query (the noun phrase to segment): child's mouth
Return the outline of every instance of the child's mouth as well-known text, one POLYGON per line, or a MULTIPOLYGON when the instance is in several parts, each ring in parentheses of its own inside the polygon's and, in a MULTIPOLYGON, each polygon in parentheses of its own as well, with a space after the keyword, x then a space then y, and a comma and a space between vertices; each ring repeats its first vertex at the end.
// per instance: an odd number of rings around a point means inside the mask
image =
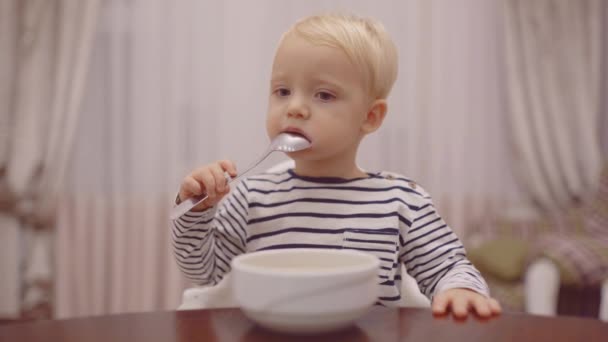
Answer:
POLYGON ((311 140, 302 130, 295 128, 289 127, 282 132, 284 133, 288 133, 290 134, 299 136, 311 142, 311 140))

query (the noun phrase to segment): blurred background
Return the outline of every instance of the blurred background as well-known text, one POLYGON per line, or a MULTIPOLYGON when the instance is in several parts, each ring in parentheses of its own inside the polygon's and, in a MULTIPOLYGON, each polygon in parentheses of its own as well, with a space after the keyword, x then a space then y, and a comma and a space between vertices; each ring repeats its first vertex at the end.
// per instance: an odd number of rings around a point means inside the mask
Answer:
MULTIPOLYGON (((598 0, 421 0, 331 1, 227 0, 0 0, 0 311, 0 319, 62 318, 139 311, 176 309, 188 284, 180 274, 170 252, 168 214, 182 178, 193 168, 220 158, 232 159, 241 169, 258 157, 268 144, 264 123, 272 58, 279 36, 299 18, 314 13, 337 10, 373 17, 383 22, 399 49, 399 75, 389 100, 389 113, 383 127, 363 143, 358 164, 365 169, 397 171, 420 182, 433 196, 437 207, 465 244, 471 257, 507 310, 526 311, 526 299, 535 296, 525 281, 530 264, 544 257, 560 269, 555 314, 598 315, 602 284, 608 277, 608 172, 605 165, 608 148, 608 1, 598 0)), ((260 167, 259 171, 285 158, 276 154, 260 167)), ((543 277, 535 283, 544 287, 543 277)))

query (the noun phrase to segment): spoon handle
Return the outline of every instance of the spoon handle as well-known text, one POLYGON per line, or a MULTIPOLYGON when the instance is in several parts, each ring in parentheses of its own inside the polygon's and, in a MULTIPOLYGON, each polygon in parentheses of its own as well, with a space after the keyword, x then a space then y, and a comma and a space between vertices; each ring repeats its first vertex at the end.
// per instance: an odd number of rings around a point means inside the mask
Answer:
MULTIPOLYGON (((208 198, 208 194, 204 193, 203 194, 191 197, 183 201, 178 205, 173 208, 170 214, 170 219, 175 220, 182 216, 189 211, 194 207, 202 202, 208 198)), ((269 149, 259 158, 246 169, 242 173, 238 174, 235 178, 231 178, 226 172, 225 175, 228 180, 227 184, 237 181, 239 179, 251 170, 258 165, 270 155, 274 150, 269 149)))

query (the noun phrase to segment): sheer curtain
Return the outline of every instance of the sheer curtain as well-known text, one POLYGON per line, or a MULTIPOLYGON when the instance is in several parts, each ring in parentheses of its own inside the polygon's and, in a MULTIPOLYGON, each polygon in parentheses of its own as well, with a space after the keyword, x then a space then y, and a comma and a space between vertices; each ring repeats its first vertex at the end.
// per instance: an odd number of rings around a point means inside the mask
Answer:
POLYGON ((0 317, 19 318, 50 318, 52 299, 52 241, 57 199, 63 183, 82 97, 99 2, 95 0, 72 1, 68 0, 43 1, 37 0, 5 0, 0 4, 0 73, 2 80, 0 87, 0 272, 0 317))
POLYGON ((505 28, 509 119, 514 150, 514 163, 529 195, 540 208, 551 210, 567 208, 583 194, 596 188, 602 164, 600 132, 600 114, 603 96, 601 92, 602 72, 603 19, 605 20, 601 0, 582 0, 578 1, 558 0, 504 0, 505 28))
MULTIPOLYGON (((247 1, 150 0, 146 1, 107 0, 102 5, 100 23, 93 53, 92 68, 66 191, 60 203, 57 245, 57 317, 176 308, 186 282, 178 272, 169 250, 167 215, 181 179, 192 167, 221 158, 230 158, 243 168, 267 147, 264 125, 268 78, 275 46, 282 32, 300 17, 321 11, 344 10, 379 19, 385 24, 400 50, 400 74, 389 101, 390 111, 384 126, 363 144, 359 164, 367 170, 391 170, 411 176, 431 192, 444 216, 460 235, 467 236, 467 222, 503 208, 519 194, 509 171, 499 61, 499 4, 495 1, 478 0, 336 1, 310 1, 292 2, 273 0, 247 1)), ((267 167, 283 157, 275 156, 265 163, 267 167)))

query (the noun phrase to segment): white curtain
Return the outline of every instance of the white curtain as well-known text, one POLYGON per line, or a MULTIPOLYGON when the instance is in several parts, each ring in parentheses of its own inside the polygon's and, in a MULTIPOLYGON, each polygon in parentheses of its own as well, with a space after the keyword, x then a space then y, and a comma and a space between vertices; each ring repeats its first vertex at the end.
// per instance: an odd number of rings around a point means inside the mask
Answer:
POLYGON ((0 4, 0 48, 1 54, 0 67, 2 82, 0 93, 0 147, 0 241, 0 317, 36 316, 37 306, 45 306, 47 311, 51 301, 52 267, 52 231, 58 194, 62 185, 84 85, 89 52, 96 21, 97 0, 78 1, 66 0, 47 1, 43 0, 6 0, 0 4))
POLYGON ((539 207, 547 210, 553 208, 560 210, 597 186, 597 180, 602 164, 600 133, 600 111, 602 100, 606 95, 601 93, 602 44, 604 39, 602 0, 534 0, 505 0, 504 5, 508 101, 510 129, 515 153, 513 163, 530 196, 539 207))
MULTIPOLYGON (((468 221, 505 208, 505 202, 517 200, 518 190, 510 172, 506 142, 500 67, 499 2, 486 0, 328 1, 286 1, 272 0, 244 1, 154 0, 142 1, 106 0, 101 9, 101 21, 94 48, 92 67, 65 194, 60 202, 59 227, 57 243, 57 317, 176 308, 186 283, 175 266, 168 243, 168 213, 182 177, 194 167, 221 158, 233 159, 241 168, 255 159, 267 146, 264 122, 272 57, 279 37, 296 19, 319 11, 344 10, 379 19, 385 24, 400 50, 400 73, 389 103, 389 113, 384 126, 363 144, 359 164, 367 170, 392 170, 412 177, 430 191, 444 216, 460 235, 466 236, 468 221)), ((276 163, 282 156, 274 156, 260 168, 276 163)))

